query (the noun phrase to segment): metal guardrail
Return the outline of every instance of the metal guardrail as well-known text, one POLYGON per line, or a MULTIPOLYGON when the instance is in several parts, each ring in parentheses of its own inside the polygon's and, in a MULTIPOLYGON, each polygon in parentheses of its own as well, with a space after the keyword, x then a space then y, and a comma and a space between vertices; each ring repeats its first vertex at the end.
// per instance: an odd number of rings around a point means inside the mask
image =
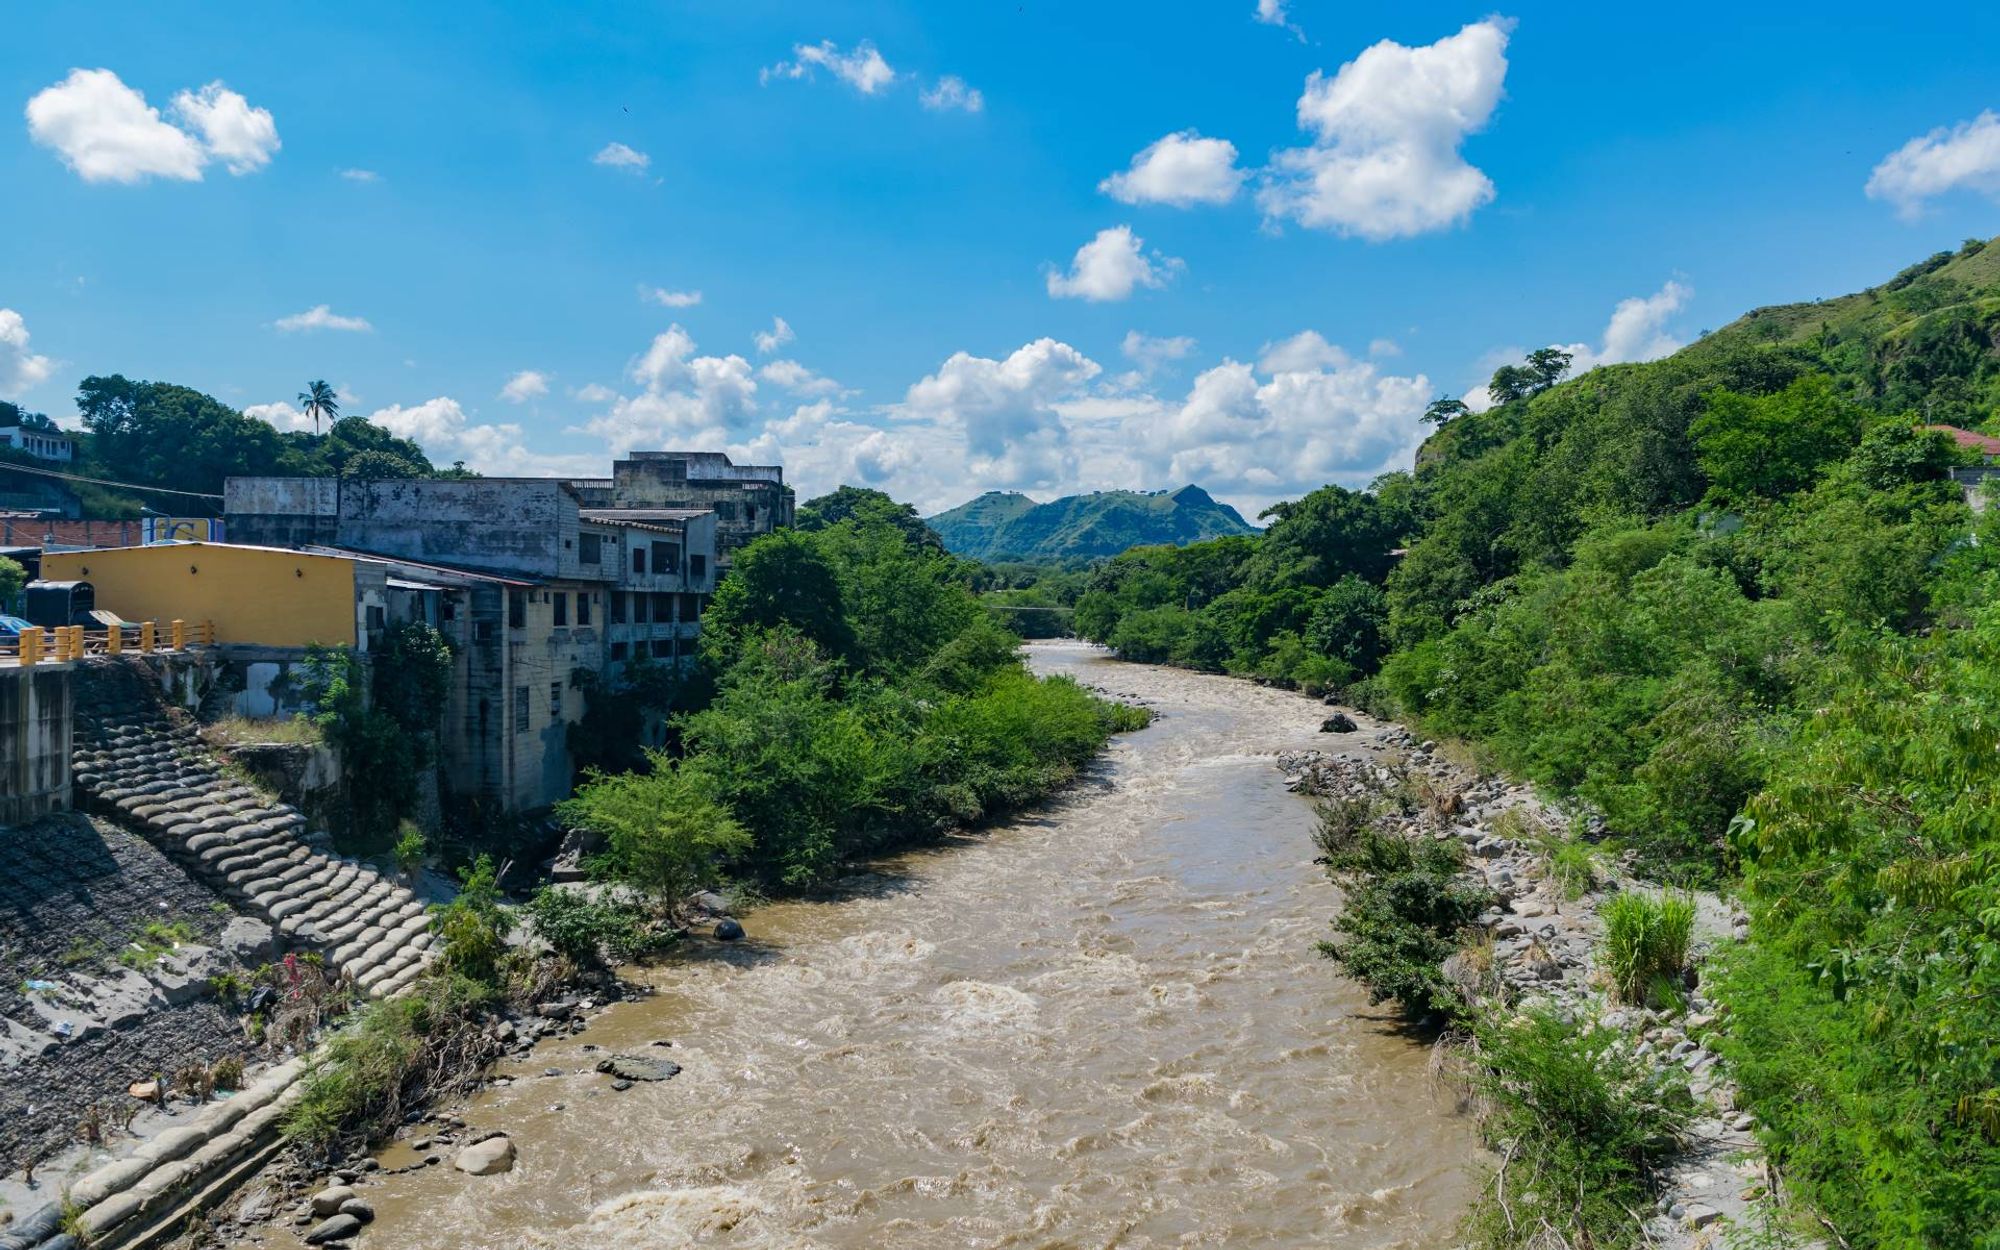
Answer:
POLYGON ((214 645, 215 629, 213 621, 188 622, 178 619, 166 622, 151 621, 90 630, 83 626, 35 627, 24 629, 14 638, 0 640, 0 660, 13 659, 22 666, 66 662, 94 655, 117 655, 130 651, 144 654, 214 645))

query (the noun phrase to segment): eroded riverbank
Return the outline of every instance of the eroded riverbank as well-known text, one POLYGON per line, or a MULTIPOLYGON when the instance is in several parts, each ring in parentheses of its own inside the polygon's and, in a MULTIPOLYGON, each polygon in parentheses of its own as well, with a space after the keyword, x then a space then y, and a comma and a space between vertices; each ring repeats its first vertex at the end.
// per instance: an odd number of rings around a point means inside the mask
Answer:
POLYGON ((730 1246, 1165 1245, 1431 1247, 1446 1244, 1472 1192, 1473 1132, 1425 1075, 1426 1054, 1313 953, 1335 898, 1313 860, 1311 808, 1285 790, 1274 754, 1315 745, 1322 708, 1308 699, 1221 678, 1108 662, 1086 647, 1037 646, 1035 664, 1155 705, 1155 726, 1125 739, 1065 802, 954 845, 888 860, 840 901, 773 904, 751 918, 752 941, 652 969, 657 995, 601 1014, 582 1036, 548 1041, 460 1112, 475 1130, 505 1129, 521 1152, 513 1172, 478 1179, 435 1167, 368 1186, 378 1216, 364 1243, 391 1247, 725 1245, 730 1246), (593 1067, 603 1054, 671 1040, 679 1078, 618 1091, 593 1067))

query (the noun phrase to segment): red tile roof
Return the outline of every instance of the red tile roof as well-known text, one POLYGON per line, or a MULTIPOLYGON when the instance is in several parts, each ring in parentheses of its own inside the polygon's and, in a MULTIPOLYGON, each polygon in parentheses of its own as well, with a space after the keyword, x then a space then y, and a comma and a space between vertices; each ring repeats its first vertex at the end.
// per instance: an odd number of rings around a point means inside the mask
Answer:
POLYGON ((1923 427, 1927 430, 1948 433, 1960 447, 1974 449, 1989 457, 2000 456, 2000 437, 1990 436, 1948 425, 1936 424, 1923 427))

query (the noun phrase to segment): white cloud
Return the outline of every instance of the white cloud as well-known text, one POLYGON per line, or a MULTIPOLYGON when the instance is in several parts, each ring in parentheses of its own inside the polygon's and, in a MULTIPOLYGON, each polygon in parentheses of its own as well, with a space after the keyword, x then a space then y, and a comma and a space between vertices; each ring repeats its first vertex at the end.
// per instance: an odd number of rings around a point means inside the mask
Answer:
POLYGON ((1952 127, 1941 127, 1911 140, 1882 160, 1874 169, 1865 190, 1869 197, 1891 201, 1905 220, 1918 218, 1927 200, 1960 189, 1976 191, 2000 201, 2000 115, 1988 109, 1971 120, 1952 127))
POLYGON ((1227 140, 1203 137, 1191 129, 1164 136, 1135 155, 1128 170, 1110 175, 1099 184, 1098 190, 1128 204, 1157 203, 1184 208, 1199 204, 1226 204, 1235 197, 1248 172, 1236 167, 1237 148, 1227 140))
POLYGON ((977 357, 961 351, 948 358, 937 372, 910 386, 902 408, 903 414, 942 426, 963 439, 970 456, 968 467, 975 480, 1016 488, 1042 488, 1062 480, 1074 470, 1074 456, 1055 405, 1101 373, 1100 366, 1069 345, 1045 337, 1016 350, 1004 360, 977 357))
POLYGON ((1047 290, 1053 298, 1080 298, 1091 301, 1116 301, 1128 298, 1137 287, 1160 288, 1184 265, 1179 259, 1164 257, 1155 252, 1149 257, 1143 249, 1143 240, 1134 234, 1129 226, 1122 225, 1101 231, 1077 251, 1067 274, 1051 267, 1047 275, 1047 290))
POLYGON ((55 368, 55 361, 47 356, 30 352, 30 334, 20 313, 10 308, 0 308, 0 398, 14 399, 47 380, 55 368))
POLYGON ((643 285, 639 288, 642 299, 667 307, 684 308, 699 305, 702 301, 703 295, 700 290, 678 291, 655 286, 649 287, 643 285))
POLYGON ((1287 0, 1257 0, 1253 19, 1259 23, 1274 26, 1291 32, 1303 42, 1305 38, 1304 31, 1290 19, 1286 6, 1287 0))
POLYGON ((344 179, 355 182, 370 183, 380 181, 380 175, 375 171, 363 168, 343 168, 338 171, 339 176, 344 179))
POLYGON ((534 370, 521 370, 513 375, 500 390, 499 397, 511 403, 519 404, 549 394, 549 374, 534 370))
POLYGON ((65 164, 86 182, 110 181, 130 184, 153 176, 199 182, 207 156, 197 138, 163 120, 138 91, 126 86, 112 70, 73 69, 65 80, 34 95, 25 108, 31 140, 56 152, 65 164))
POLYGON ((781 317, 774 316, 772 330, 757 333, 753 336, 757 351, 761 354, 769 354, 781 346, 792 341, 796 337, 788 323, 781 317))
POLYGON ((333 313, 328 304, 320 304, 304 312, 285 316, 275 322, 276 329, 286 332, 329 330, 356 332, 367 332, 374 329, 366 319, 354 316, 346 316, 333 313))
POLYGON ((594 404, 608 402, 619 397, 617 392, 602 384, 593 382, 576 389, 572 393, 573 397, 581 402, 594 404))
MULTIPOLYGON (((1676 280, 1667 280, 1659 291, 1649 296, 1625 298, 1614 307, 1597 347, 1584 342, 1550 344, 1572 357, 1568 377, 1576 377, 1601 366, 1656 360, 1678 351, 1686 343, 1669 331, 1668 322, 1686 307, 1693 294, 1692 288, 1676 280)), ((1486 353, 1477 366, 1484 377, 1502 365, 1519 363, 1529 353, 1519 346, 1505 346, 1486 353)), ((1486 385, 1474 385, 1462 398, 1473 411, 1486 411, 1492 404, 1486 385)))
POLYGON ((799 362, 787 358, 768 362, 757 371, 759 378, 796 394, 822 396, 839 394, 843 389, 837 381, 819 374, 799 362))
POLYGON ((795 60, 776 64, 760 72, 760 83, 774 79, 811 79, 816 68, 824 68, 865 96, 877 94, 895 81, 896 73, 871 43, 864 40, 851 51, 843 53, 831 40, 823 40, 816 45, 798 44, 793 49, 795 60))
POLYGON ((924 107, 935 111, 960 110, 970 113, 981 113, 984 107, 984 96, 978 89, 969 87, 963 79, 956 75, 948 75, 939 78, 934 87, 920 92, 920 100, 924 107))
POLYGON ((1142 375, 1149 375, 1168 363, 1186 358, 1196 346, 1196 340, 1187 336, 1161 337, 1150 336, 1136 330, 1128 330, 1121 343, 1121 353, 1137 365, 1142 375))
POLYGON ((650 156, 623 143, 614 141, 607 144, 592 157, 592 163, 636 174, 643 174, 650 165, 650 156))
POLYGON ((722 446, 756 414, 756 383, 750 363, 742 356, 698 356, 693 338, 677 323, 657 336, 628 368, 628 377, 642 387, 637 395, 612 394, 607 409, 581 426, 580 431, 602 438, 614 455, 632 449, 677 444, 722 446))
POLYGON ((1259 368, 1268 374, 1344 368, 1351 362, 1347 353, 1329 342, 1316 331, 1306 330, 1287 339, 1265 346, 1260 354, 1259 368))
POLYGON ((232 175, 244 175, 266 166, 281 144, 272 114, 268 110, 251 106, 242 94, 230 90, 220 80, 208 83, 197 92, 181 91, 173 100, 173 110, 187 127, 198 133, 208 154, 222 161, 232 175))
POLYGON ((314 420, 289 402, 279 402, 249 405, 242 409, 243 415, 256 419, 262 420, 285 432, 313 432, 314 420))
POLYGON ((1378 358, 1397 357, 1403 355, 1403 349, 1395 340, 1384 337, 1371 340, 1368 350, 1369 357, 1378 358))
POLYGON ((1258 200, 1269 217, 1380 241, 1453 227, 1495 197, 1492 180, 1464 160, 1459 149, 1465 138, 1485 127, 1502 93, 1512 19, 1496 17, 1472 24, 1432 45, 1412 48, 1385 40, 1365 50, 1330 79, 1315 70, 1298 103, 1299 125, 1314 134, 1312 146, 1277 153, 1258 200))

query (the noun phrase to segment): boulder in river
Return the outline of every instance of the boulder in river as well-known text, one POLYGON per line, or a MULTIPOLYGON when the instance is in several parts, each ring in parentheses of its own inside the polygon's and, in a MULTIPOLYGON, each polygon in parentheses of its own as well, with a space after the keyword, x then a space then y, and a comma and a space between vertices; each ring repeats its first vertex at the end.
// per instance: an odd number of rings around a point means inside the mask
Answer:
POLYGON ((683 1070, 680 1065, 666 1060, 618 1054, 598 1062, 597 1071, 630 1081, 665 1081, 677 1075, 683 1070))
POLYGON ((729 941, 740 940, 745 936, 745 932, 741 924, 732 918, 724 918, 715 925, 714 935, 718 940, 729 941))
POLYGON ((357 1197, 355 1190, 345 1185, 332 1185, 313 1195, 309 1204, 313 1215, 323 1217, 335 1215, 341 1210, 342 1204, 357 1197))
POLYGON ((1358 730, 1358 724, 1344 712, 1337 712, 1333 715, 1325 719, 1320 726, 1320 731, 1326 733, 1349 733, 1358 730))
POLYGON ((350 1239, 361 1231, 362 1221, 350 1214, 335 1214, 310 1230, 304 1238, 307 1244, 317 1245, 350 1239))
POLYGON ((459 1171, 476 1176, 494 1175, 512 1170, 516 1159, 516 1150, 510 1139, 504 1136, 496 1136, 467 1147, 457 1153, 453 1165, 459 1171))

